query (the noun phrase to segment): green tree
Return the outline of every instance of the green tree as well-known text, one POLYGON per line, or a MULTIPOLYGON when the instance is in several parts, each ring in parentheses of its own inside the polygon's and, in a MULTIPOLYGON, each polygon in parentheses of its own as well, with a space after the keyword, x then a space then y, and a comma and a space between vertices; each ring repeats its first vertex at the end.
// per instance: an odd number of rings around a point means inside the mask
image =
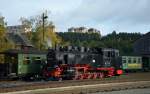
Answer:
POLYGON ((95 46, 99 46, 97 44, 101 43, 100 42, 100 38, 101 36, 97 33, 83 33, 69 32, 58 32, 60 33, 56 33, 64 40, 62 41, 68 42, 71 44, 69 45, 76 46, 86 46, 90 47, 95 46))
POLYGON ((102 36, 99 35, 94 33, 89 34, 87 33, 82 33, 66 32, 59 32, 58 35, 63 38, 62 39, 63 41, 71 43, 68 45, 78 46, 95 47, 101 47, 112 48, 119 49, 122 56, 123 55, 132 55, 133 53, 133 46, 134 42, 142 36, 142 34, 138 33, 128 33, 124 32, 120 33, 116 33, 116 31, 113 31, 113 32, 105 36, 100 37, 102 36))
POLYGON ((8 40, 5 27, 3 26, 5 25, 0 25, 0 51, 3 51, 9 49, 14 48, 14 44, 9 40, 8 40))
MULTIPOLYGON (((8 40, 6 32, 6 28, 5 28, 4 24, 0 24, 0 52, 2 52, 8 49, 10 49, 14 48, 14 44, 9 40, 8 40)), ((4 63, 4 58, 1 54, 0 57, 0 63, 4 63)), ((0 21, 0 22, 4 22, 5 21, 0 21)))
POLYGON ((22 25, 24 25, 32 28, 31 31, 32 32, 27 32, 26 34, 29 40, 31 41, 35 48, 41 49, 42 50, 46 49, 50 47, 55 47, 55 45, 59 45, 61 42, 61 38, 55 33, 56 31, 55 32, 55 27, 52 22, 47 19, 44 19, 44 28, 43 30, 43 25, 42 16, 40 15, 36 16, 35 16, 29 19, 23 18, 21 18, 22 25))
POLYGON ((102 37, 101 41, 105 44, 105 47, 109 47, 119 49, 122 56, 123 55, 132 55, 133 53, 133 46, 134 42, 142 36, 142 34, 138 33, 128 33, 124 32, 120 33, 117 34, 117 33, 113 31, 112 33, 107 35, 103 37, 102 37))

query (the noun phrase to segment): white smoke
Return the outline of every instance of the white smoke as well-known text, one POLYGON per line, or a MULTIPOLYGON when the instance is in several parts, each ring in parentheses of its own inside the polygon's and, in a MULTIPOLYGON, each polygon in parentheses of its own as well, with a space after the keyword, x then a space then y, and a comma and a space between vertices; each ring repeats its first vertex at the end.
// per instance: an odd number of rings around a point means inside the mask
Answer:
POLYGON ((48 39, 46 40, 48 48, 52 48, 52 42, 50 38, 46 38, 48 39))

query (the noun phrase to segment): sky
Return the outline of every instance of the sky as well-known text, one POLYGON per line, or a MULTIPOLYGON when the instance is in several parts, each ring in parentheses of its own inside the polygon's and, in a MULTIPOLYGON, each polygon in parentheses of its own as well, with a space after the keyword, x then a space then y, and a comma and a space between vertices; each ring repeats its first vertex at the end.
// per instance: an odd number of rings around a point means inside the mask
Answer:
POLYGON ((73 27, 78 27, 82 26, 90 28, 94 28, 100 30, 102 35, 105 35, 115 30, 117 32, 136 32, 145 33, 149 31, 150 31, 150 0, 0 0, 0 14, 5 17, 5 21, 6 21, 8 25, 15 25, 20 24, 19 19, 20 17, 24 17, 29 18, 32 16, 41 14, 47 9, 48 13, 49 20, 53 21, 56 27, 57 31, 62 32, 64 32, 68 30, 68 28, 73 27))

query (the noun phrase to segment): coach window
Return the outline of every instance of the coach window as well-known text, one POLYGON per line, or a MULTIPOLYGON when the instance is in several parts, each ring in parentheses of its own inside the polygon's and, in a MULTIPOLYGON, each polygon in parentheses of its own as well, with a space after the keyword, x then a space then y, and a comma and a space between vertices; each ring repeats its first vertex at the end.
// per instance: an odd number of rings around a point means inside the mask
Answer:
POLYGON ((41 57, 35 57, 33 64, 34 63, 41 63, 41 57))
POLYGON ((31 62, 29 57, 24 57, 23 65, 24 64, 30 64, 30 62, 31 62))
POLYGON ((0 54, 0 64, 3 64, 5 61, 5 55, 4 54, 0 54))
POLYGON ((133 63, 136 63, 137 62, 135 57, 134 59, 133 57, 133 63))
POLYGON ((124 58, 123 63, 126 63, 126 60, 124 58))
POLYGON ((128 63, 131 63, 131 58, 128 58, 128 63))
POLYGON ((141 63, 141 58, 138 58, 138 63, 141 63))

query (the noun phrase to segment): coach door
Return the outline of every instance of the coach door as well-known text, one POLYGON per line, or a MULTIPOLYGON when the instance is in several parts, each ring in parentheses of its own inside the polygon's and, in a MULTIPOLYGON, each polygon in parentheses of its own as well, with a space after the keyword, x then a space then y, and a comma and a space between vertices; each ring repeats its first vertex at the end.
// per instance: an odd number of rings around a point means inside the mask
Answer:
POLYGON ((8 64, 7 69, 8 75, 11 76, 16 76, 17 75, 18 61, 18 54, 6 54, 5 57, 5 63, 7 63, 8 64))
POLYGON ((142 58, 143 64, 143 68, 146 72, 147 71, 150 69, 150 57, 144 57, 142 58))

